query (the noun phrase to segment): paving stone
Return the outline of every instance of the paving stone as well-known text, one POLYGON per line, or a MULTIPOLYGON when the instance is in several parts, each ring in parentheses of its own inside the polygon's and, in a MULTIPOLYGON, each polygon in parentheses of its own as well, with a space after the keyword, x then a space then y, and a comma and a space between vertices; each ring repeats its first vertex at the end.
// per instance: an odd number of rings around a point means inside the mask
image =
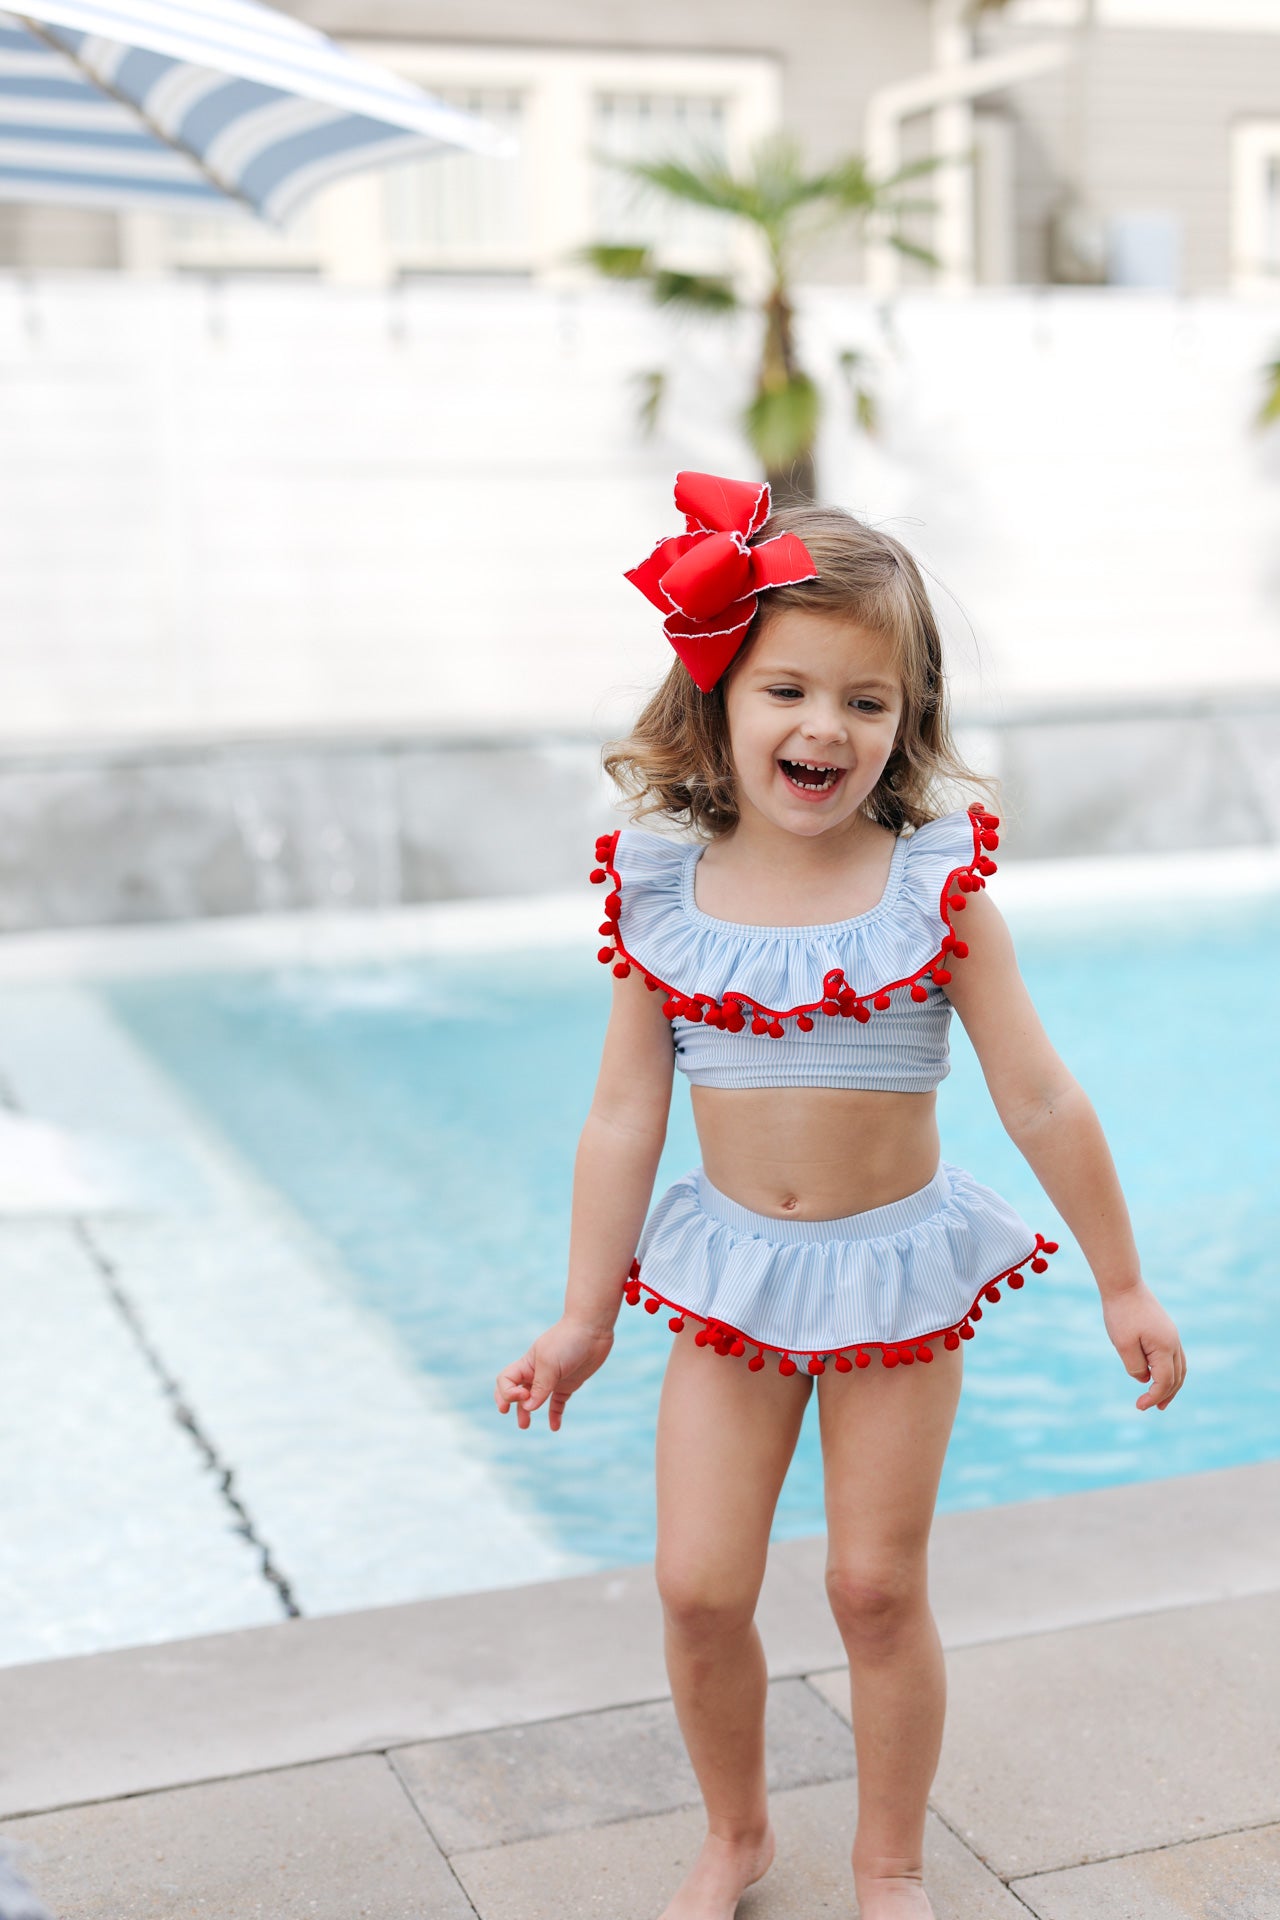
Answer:
MULTIPOLYGON (((954 1651, 950 1656, 947 1730, 932 1799, 943 1816, 987 1864, 1007 1880, 1280 1819, 1280 1593, 1194 1607, 954 1651)), ((810 1682, 842 1713, 848 1712, 844 1673, 813 1675, 810 1682)))
MULTIPOLYGON (((937 1516, 933 1529, 930 1556, 931 1599, 945 1645, 952 1647, 1195 1603, 1280 1589, 1280 1529, 1256 1524, 1259 1513, 1280 1511, 1280 1460, 937 1516)), ((825 1535, 775 1545, 778 1572, 800 1592, 821 1586, 826 1550, 825 1535)), ((837 1643, 831 1665, 842 1657, 837 1643)))
MULTIPOLYGON (((641 1920, 660 1913, 697 1853, 706 1827, 701 1808, 615 1822, 589 1830, 454 1855, 451 1862, 482 1920, 641 1920)), ((856 1816, 856 1794, 853 1782, 832 1782, 775 1794, 771 1800, 779 1850, 769 1874, 740 1901, 737 1920, 812 1920, 823 1914, 848 1918, 855 1912, 849 1859, 856 1816)), ((930 1815, 926 1838, 926 1876, 938 1912, 951 1920, 1026 1920, 1025 1910, 940 1821, 930 1815)))
POLYGON ((473 1920, 473 1910, 385 1759, 366 1756, 46 1814, 8 1823, 2 1836, 19 1869, 62 1920, 333 1920, 473 1920))
MULTIPOLYGON (((398 1749, 392 1759, 444 1852, 480 1848, 698 1804, 700 1795, 670 1700, 398 1749)), ((766 1743, 769 1785, 776 1790, 851 1776, 855 1765, 851 1732, 802 1680, 782 1680, 770 1686, 766 1712, 766 1743)))
POLYGON ((1280 1911, 1280 1826, 1270 1826, 1018 1881, 1014 1889, 1027 1907, 1042 1920, 1275 1920, 1280 1911))
MULTIPOLYGON (((662 1650, 661 1613, 650 1564, 559 1580, 449 1596, 140 1648, 0 1670, 0 1720, 6 1735, 0 1778, 0 1817, 263 1769, 665 1698, 669 1691, 662 1650)), ((823 1598, 806 1612, 769 1570, 757 1615, 773 1675, 795 1674, 833 1663, 841 1654, 823 1598)))

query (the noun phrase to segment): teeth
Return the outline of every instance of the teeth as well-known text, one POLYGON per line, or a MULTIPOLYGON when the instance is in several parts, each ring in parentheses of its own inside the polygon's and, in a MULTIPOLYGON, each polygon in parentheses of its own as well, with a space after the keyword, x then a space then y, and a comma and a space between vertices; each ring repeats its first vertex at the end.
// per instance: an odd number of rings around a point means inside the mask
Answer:
POLYGON ((784 768, 788 766, 821 772, 824 777, 820 782, 806 783, 811 791, 819 791, 832 786, 843 770, 828 763, 817 763, 799 760, 782 761, 784 768))

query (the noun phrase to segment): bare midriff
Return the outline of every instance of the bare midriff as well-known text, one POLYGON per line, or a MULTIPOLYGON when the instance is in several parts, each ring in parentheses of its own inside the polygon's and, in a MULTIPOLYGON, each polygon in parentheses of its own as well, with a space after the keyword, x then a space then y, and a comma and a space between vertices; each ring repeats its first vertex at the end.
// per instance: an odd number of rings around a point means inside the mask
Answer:
POLYGON ((856 1089, 804 1087, 726 1088, 692 1085, 690 1094, 705 1175, 714 1187, 751 1211, 782 1218, 816 1220, 838 1218, 897 1201, 927 1185, 937 1172, 940 1151, 935 1092, 905 1093, 856 1089))

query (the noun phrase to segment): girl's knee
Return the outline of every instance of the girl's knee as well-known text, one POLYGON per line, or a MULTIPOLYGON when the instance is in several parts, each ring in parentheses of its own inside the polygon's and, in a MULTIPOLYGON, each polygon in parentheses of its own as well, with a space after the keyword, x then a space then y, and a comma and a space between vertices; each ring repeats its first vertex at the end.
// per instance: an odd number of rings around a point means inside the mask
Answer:
POLYGON ((758 1593, 758 1582, 747 1585, 727 1581, 716 1569, 664 1564, 660 1558, 655 1567, 658 1590, 667 1626, 690 1640, 711 1642, 721 1638, 734 1637, 746 1630, 753 1621, 758 1593))
POLYGON ((912 1561, 839 1560, 828 1563, 825 1580, 829 1604, 843 1638, 871 1652, 889 1646, 927 1610, 927 1579, 925 1565, 912 1561))

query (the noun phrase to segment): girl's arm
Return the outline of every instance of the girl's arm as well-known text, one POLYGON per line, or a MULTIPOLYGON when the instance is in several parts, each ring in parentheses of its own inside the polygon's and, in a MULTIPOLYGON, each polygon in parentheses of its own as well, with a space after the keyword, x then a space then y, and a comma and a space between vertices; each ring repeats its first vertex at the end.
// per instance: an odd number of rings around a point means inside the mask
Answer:
POLYGON ((550 1429, 558 1431, 567 1398, 604 1363, 610 1351, 623 1288, 647 1212, 666 1132, 673 1081, 674 1057, 671 1026, 661 1010, 663 995, 649 993, 635 968, 627 978, 614 980, 613 1000, 597 1085, 575 1158, 568 1270, 564 1312, 559 1322, 536 1339, 525 1355, 498 1374, 494 1396, 502 1414, 515 1402, 519 1427, 530 1427, 532 1413, 546 1401, 550 1429))
POLYGON ((1000 913, 985 893, 969 894, 963 932, 970 954, 954 966, 947 992, 973 1044, 1000 1119, 1080 1245, 1098 1286, 1107 1332, 1132 1378, 1151 1383, 1135 1406, 1166 1408, 1185 1379, 1186 1363, 1175 1325, 1143 1280, 1128 1213, 1110 1151, 1092 1104, 1050 1044, 1019 972, 1009 931, 1000 913))

